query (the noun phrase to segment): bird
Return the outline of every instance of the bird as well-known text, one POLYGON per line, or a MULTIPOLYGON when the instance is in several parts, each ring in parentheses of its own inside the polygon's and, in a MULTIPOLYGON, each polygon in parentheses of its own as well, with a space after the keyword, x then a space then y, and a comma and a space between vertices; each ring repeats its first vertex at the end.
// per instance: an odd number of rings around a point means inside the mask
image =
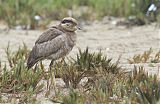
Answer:
POLYGON ((53 62, 61 58, 63 58, 70 53, 74 46, 75 46, 76 42, 76 30, 80 29, 80 27, 78 25, 78 21, 75 19, 71 17, 66 17, 64 18, 63 18, 59 24, 60 25, 54 26, 52 26, 43 32, 36 41, 34 46, 29 54, 27 62, 27 68, 29 69, 33 67, 37 62, 42 61, 45 59, 51 60, 51 62, 49 66, 52 66, 53 62))

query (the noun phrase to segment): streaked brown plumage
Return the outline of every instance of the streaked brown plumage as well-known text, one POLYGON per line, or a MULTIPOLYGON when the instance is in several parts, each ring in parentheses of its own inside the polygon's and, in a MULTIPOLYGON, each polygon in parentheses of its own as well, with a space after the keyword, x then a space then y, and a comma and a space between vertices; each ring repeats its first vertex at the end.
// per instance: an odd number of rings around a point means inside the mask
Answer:
POLYGON ((27 67, 30 68, 35 65, 38 61, 46 59, 50 59, 52 60, 51 63, 55 60, 56 60, 65 56, 71 51, 76 42, 76 35, 75 31, 77 30, 77 21, 73 18, 69 17, 65 17, 58 26, 53 26, 44 32, 42 34, 37 40, 35 43, 35 45, 29 55, 27 62, 27 67))

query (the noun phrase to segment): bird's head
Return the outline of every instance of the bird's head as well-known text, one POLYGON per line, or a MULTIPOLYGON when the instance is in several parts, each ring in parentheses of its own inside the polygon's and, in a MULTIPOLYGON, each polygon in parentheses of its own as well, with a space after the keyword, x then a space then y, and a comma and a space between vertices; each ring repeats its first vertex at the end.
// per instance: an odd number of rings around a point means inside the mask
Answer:
POLYGON ((78 23, 77 20, 71 17, 67 17, 65 18, 61 21, 60 25, 64 30, 73 32, 77 30, 77 29, 81 29, 78 27, 78 23))

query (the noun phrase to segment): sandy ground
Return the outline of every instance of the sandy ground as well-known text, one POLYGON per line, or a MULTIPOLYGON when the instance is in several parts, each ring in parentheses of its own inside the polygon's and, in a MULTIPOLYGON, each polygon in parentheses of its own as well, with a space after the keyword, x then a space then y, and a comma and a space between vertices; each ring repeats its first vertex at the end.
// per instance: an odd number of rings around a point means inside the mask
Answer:
MULTIPOLYGON (((143 52, 152 48, 154 52, 158 52, 160 49, 160 29, 155 27, 155 24, 153 24, 142 26, 136 26, 129 28, 124 27, 126 26, 115 26, 115 25, 111 23, 99 22, 94 22, 88 25, 83 25, 83 30, 81 31, 77 31, 77 43, 76 47, 74 47, 73 51, 68 55, 74 57, 78 51, 78 47, 79 47, 83 50, 84 49, 88 46, 91 52, 96 51, 98 51, 101 49, 108 57, 112 57, 114 61, 115 60, 120 56, 118 55, 122 55, 120 62, 121 66, 125 67, 126 68, 131 68, 134 66, 129 64, 128 65, 127 59, 134 56, 136 54, 144 53, 143 52)), ((9 41, 13 50, 17 50, 18 47, 24 42, 30 48, 32 48, 36 40, 43 31, 35 30, 30 30, 27 32, 23 30, 11 30, 7 33, 1 30, 3 30, 4 29, 0 29, 0 55, 0 59, 3 63, 6 62, 5 53, 4 49, 5 49, 9 41)), ((158 69, 160 65, 160 63, 154 64, 154 67, 149 67, 151 66, 147 63, 142 63, 144 64, 139 64, 137 65, 142 65, 146 67, 147 70, 151 73, 158 73, 158 69)))
MULTIPOLYGON (((143 52, 152 48, 154 52, 158 52, 159 49, 160 51, 160 29, 155 27, 155 24, 153 24, 142 26, 127 28, 124 26, 115 26, 114 24, 102 22, 95 22, 88 25, 83 25, 83 30, 81 31, 77 31, 77 44, 69 55, 70 56, 74 57, 78 51, 78 47, 82 49, 82 50, 86 48, 87 47, 89 47, 90 51, 95 52, 99 51, 100 49, 109 57, 113 58, 113 60, 117 60, 120 54, 121 56, 122 54, 121 60, 121 64, 127 64, 127 59, 134 56, 136 54, 143 53, 143 52)), ((7 47, 8 42, 10 42, 10 46, 12 47, 12 50, 17 50, 17 49, 23 42, 31 49, 33 46, 36 40, 41 34, 44 30, 31 30, 27 31, 23 30, 11 30, 7 33, 0 28, 0 55, 0 59, 2 62, 6 62, 5 51, 4 49, 7 47)))

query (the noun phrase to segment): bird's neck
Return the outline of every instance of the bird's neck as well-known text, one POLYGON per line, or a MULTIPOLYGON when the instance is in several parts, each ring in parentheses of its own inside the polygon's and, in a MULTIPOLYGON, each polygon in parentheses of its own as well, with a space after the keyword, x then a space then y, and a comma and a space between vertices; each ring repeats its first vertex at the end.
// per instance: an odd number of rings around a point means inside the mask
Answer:
POLYGON ((65 33, 67 36, 68 34, 68 39, 72 41, 73 44, 75 44, 76 40, 76 32, 75 31, 71 31, 65 30, 60 24, 57 28, 61 31, 65 33))

